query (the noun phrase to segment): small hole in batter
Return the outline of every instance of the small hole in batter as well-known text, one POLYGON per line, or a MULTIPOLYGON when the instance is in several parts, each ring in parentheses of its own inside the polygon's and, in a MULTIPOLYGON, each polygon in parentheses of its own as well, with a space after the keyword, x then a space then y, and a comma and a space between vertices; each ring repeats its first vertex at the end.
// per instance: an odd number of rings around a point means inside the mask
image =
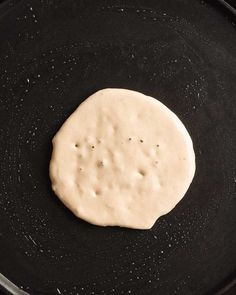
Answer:
POLYGON ((146 173, 143 169, 139 169, 138 173, 142 176, 145 176, 146 174, 146 173))
POLYGON ((133 138, 128 138, 129 141, 133 140, 131 139, 133 138))
POLYGON ((90 147, 93 149, 96 147, 93 145, 90 147))
POLYGON ((76 142, 75 147, 78 148, 79 146, 78 142, 77 144, 76 142))
POLYGON ((158 147, 159 147, 159 144, 155 145, 158 147))
POLYGON ((140 139, 140 142, 143 143, 143 141, 144 140, 140 139))
POLYGON ((101 192, 98 188, 96 191, 95 189, 95 193, 96 195, 100 195, 101 193, 101 192))

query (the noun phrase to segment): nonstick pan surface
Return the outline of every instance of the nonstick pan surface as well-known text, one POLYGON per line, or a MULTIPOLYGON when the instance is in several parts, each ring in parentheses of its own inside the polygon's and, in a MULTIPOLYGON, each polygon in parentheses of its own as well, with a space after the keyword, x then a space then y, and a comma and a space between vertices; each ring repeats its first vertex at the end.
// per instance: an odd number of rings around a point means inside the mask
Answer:
POLYGON ((0 209, 0 272, 11 281, 29 294, 96 294, 126 294, 163 295, 170 294, 193 295, 216 294, 225 281, 233 279, 236 265, 236 167, 236 37, 235 26, 217 8, 202 1, 186 0, 168 1, 164 0, 90 1, 21 0, 3 2, 0 7, 0 209), (75 218, 55 196, 51 190, 48 169, 52 149, 51 139, 64 121, 86 97, 98 90, 107 87, 132 89, 156 97, 176 113, 186 126, 192 137, 195 149, 197 170, 194 180, 187 194, 171 213, 160 218, 151 230, 143 231, 112 227, 97 227, 75 218))

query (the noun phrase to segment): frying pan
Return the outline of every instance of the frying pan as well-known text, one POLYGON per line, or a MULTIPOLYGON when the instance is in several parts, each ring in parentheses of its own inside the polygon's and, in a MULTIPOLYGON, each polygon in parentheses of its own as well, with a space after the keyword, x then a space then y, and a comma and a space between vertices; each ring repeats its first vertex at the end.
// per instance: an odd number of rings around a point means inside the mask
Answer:
MULTIPOLYGON (((65 1, 55 0, 4 1, 0 7, 0 183, 0 268, 2 285, 9 286, 9 280, 28 294, 132 294, 159 295, 174 294, 189 295, 221 294, 234 283, 236 260, 236 204, 235 200, 236 184, 236 45, 235 24, 221 13, 219 9, 202 1, 130 0, 65 1), (52 148, 51 139, 64 121, 86 97, 98 90, 107 87, 118 87, 136 90, 159 99, 177 114, 190 132, 195 148, 197 169, 194 180, 187 194, 171 213, 160 218, 150 230, 144 231, 113 227, 104 228, 91 225, 74 217, 55 196, 50 187, 48 168, 52 148)), ((15 294, 21 293, 11 285, 8 290, 15 294)))

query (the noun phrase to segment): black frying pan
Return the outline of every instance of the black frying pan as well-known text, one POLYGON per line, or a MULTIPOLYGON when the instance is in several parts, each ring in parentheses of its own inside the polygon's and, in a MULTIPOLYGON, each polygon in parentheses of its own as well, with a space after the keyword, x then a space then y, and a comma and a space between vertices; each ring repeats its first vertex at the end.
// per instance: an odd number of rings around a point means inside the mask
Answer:
MULTIPOLYGON (((221 287, 225 288, 225 283, 233 284, 236 261, 236 204, 235 200, 236 184, 236 45, 235 25, 221 14, 219 9, 201 1, 179 0, 173 1, 135 0, 85 1, 23 0, 19 1, 4 1, 0 7, 0 160, 0 272, 11 281, 30 294, 122 294, 167 295, 171 294, 192 295, 219 294, 221 287), (94 226, 75 218, 51 192, 48 169, 51 152, 51 139, 64 121, 83 100, 95 91, 107 87, 119 87, 133 89, 158 98, 176 113, 187 127, 193 139, 196 155, 197 171, 193 182, 185 197, 171 213, 159 219, 151 230, 143 231, 112 227, 104 228, 94 226)), ((5 279, 1 277, 2 285, 5 279)))

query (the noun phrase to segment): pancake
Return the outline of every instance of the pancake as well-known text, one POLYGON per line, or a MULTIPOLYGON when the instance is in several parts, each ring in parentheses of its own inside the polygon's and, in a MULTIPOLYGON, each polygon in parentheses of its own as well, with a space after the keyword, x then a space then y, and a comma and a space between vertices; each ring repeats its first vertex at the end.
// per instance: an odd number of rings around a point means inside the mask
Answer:
POLYGON ((195 156, 192 141, 185 127, 178 117, 162 103, 156 99, 135 91, 111 88, 98 91, 85 100, 64 123, 53 139, 53 150, 50 165, 50 176, 52 184, 52 188, 61 201, 78 217, 93 224, 103 226, 118 226, 139 229, 150 229, 159 217, 171 211, 184 196, 193 178, 195 171, 195 156))

